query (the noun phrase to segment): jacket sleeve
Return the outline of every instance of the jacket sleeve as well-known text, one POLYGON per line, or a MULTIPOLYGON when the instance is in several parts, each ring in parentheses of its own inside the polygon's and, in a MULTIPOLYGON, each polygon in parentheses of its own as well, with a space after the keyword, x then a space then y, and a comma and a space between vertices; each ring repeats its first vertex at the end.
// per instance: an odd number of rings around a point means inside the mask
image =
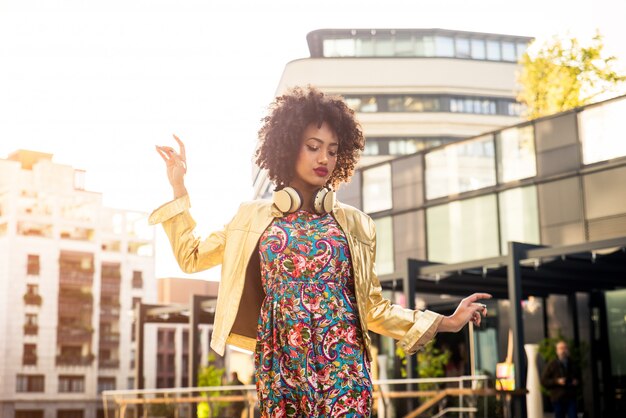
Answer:
POLYGON ((375 223, 369 218, 371 240, 372 244, 370 262, 368 273, 371 282, 367 299, 367 319, 368 329, 383 335, 399 340, 398 344, 408 354, 413 354, 419 350, 435 336, 440 323, 443 319, 443 315, 429 310, 414 310, 403 307, 390 301, 382 296, 382 288, 375 269, 376 240, 375 223))
POLYGON ((194 273, 208 269, 222 263, 224 249, 226 238, 226 232, 227 226, 222 230, 211 233, 206 238, 202 239, 196 236, 195 231, 196 223, 189 211, 190 206, 189 194, 185 195, 166 203, 153 211, 150 215, 148 220, 149 226, 161 223, 170 242, 175 258, 184 273, 194 273))
POLYGON ((541 378, 541 383, 545 388, 550 389, 556 386, 556 381, 558 377, 555 372, 557 371, 556 364, 553 360, 549 363, 548 363, 543 372, 541 378))

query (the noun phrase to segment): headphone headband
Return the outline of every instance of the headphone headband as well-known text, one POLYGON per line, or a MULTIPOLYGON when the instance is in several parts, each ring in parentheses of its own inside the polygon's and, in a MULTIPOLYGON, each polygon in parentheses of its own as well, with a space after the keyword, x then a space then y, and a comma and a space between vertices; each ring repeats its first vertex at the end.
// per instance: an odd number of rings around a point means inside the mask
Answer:
MULTIPOLYGON (((273 193, 273 201, 280 211, 284 213, 292 213, 302 208, 303 200, 299 192, 293 187, 288 186, 273 193)), ((317 190, 313 196, 313 208, 316 213, 322 215, 332 211, 335 201, 335 192, 330 188, 325 186, 317 190)))

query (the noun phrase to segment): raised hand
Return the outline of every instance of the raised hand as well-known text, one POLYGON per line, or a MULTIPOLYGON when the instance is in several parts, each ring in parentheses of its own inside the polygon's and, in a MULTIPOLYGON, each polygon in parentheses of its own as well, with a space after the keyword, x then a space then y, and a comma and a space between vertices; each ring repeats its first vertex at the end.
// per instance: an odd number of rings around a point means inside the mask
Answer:
POLYGON ((490 299, 492 295, 485 293, 475 293, 463 299, 459 304, 453 315, 444 318, 440 324, 439 331, 459 332, 470 320, 475 326, 480 326, 482 317, 487 315, 487 309, 486 305, 476 302, 481 299, 490 299))
POLYGON ((187 170, 185 147, 182 141, 175 135, 173 135, 174 139, 178 142, 180 149, 180 153, 177 153, 172 147, 166 146, 159 146, 155 145, 157 151, 166 163, 167 173, 168 179, 173 188, 184 186, 184 176, 187 170))

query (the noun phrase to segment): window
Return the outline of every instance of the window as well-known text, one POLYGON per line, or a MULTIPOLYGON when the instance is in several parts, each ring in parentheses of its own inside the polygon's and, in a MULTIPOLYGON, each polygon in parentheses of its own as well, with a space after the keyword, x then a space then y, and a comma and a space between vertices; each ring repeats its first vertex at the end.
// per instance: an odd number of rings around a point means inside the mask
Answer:
POLYGON ((44 418, 44 410, 16 410, 15 413, 15 418, 44 418))
POLYGON ((375 219, 376 237, 376 271, 378 275, 389 274, 394 272, 394 262, 393 239, 393 230, 392 217, 390 216, 375 219))
POLYGON ((487 59, 497 61, 501 60, 500 42, 496 40, 488 40, 486 44, 487 46, 487 59))
POLYGON ((503 41, 502 44, 502 60, 507 61, 515 62, 517 59, 515 47, 515 45, 513 42, 503 41))
POLYGON ((24 334, 27 335, 36 335, 38 332, 37 318, 37 314, 33 314, 27 313, 25 315, 24 334))
POLYGON ((456 57, 461 58, 469 58, 471 57, 470 50, 470 43, 469 39, 465 38, 456 38, 455 43, 456 57))
POLYGON ((496 181, 494 142, 492 136, 488 135, 450 145, 427 153, 425 157, 426 171, 426 198, 431 199, 452 195, 495 185, 496 181))
POLYGON ((143 286, 143 275, 142 271, 133 271, 132 287, 135 288, 142 288, 143 286))
POLYGON ((440 36, 436 36, 435 39, 436 55, 440 57, 454 57, 454 40, 450 37, 440 36))
POLYGON ((34 284, 27 284, 27 288, 26 293, 23 298, 24 299, 24 303, 28 305, 41 305, 42 299, 38 291, 38 285, 34 284))
POLYGON ((365 213, 371 213, 391 209, 392 205, 391 164, 384 164, 379 166, 365 170, 363 170, 363 205, 365 213))
POLYGON ((83 411, 81 410, 58 410, 57 413, 57 418, 83 418, 83 411))
POLYGON ((608 330, 609 347, 612 375, 616 378, 623 378, 626 374, 626 354, 624 347, 626 344, 626 334, 624 330, 626 319, 626 290, 620 288, 620 290, 605 291, 607 319, 606 321, 608 330))
POLYGON ((473 59, 485 59, 486 55, 485 46, 485 44, 484 40, 480 39, 472 39, 471 42, 471 55, 473 59))
POLYGON ((25 365, 36 365, 37 363, 37 355, 36 344, 24 344, 23 349, 23 360, 22 364, 25 365))
POLYGON ((16 377, 16 392, 44 392, 44 375, 28 375, 18 374, 16 377))
POLYGON ((588 164, 626 156, 626 142, 623 138, 624 124, 624 115, 626 115, 626 99, 617 99, 604 104, 590 107, 585 109, 578 114, 579 129, 583 155, 583 163, 588 164))
POLYGON ((28 254, 27 259, 27 274, 30 275, 36 275, 36 276, 40 274, 40 264, 39 255, 36 255, 28 254))
POLYGON ((108 390, 115 390, 116 388, 116 381, 115 377, 98 377, 98 394, 101 394, 103 391, 108 390))
POLYGON ((59 393, 81 393, 85 391, 84 376, 70 375, 59 375, 58 389, 59 393))
POLYGON ((536 176, 536 164, 534 144, 534 133, 532 124, 523 127, 506 129, 499 132, 496 136, 498 155, 498 178, 500 182, 505 183, 511 181, 536 176))
POLYGON ((452 263, 495 256, 499 255, 500 247, 498 237, 497 208, 495 195, 488 195, 427 208, 427 231, 428 259, 439 263, 452 263))
POLYGON ((534 244, 540 244, 540 237, 538 215, 537 193, 535 185, 527 187, 511 189, 500 193, 499 202, 501 226, 501 253, 504 254, 508 253, 508 241, 515 241, 534 244))

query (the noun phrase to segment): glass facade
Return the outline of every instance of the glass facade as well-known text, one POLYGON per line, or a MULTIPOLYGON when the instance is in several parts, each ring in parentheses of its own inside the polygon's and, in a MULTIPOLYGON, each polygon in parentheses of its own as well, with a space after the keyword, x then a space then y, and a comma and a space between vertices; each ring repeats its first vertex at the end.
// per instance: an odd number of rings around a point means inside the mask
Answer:
POLYGON ((496 197, 494 194, 453 202, 446 204, 432 207, 426 209, 428 259, 435 262, 446 263, 451 263, 490 257, 499 255, 498 224, 496 197))
MULTIPOLYGON (((354 57, 440 57, 500 61, 507 62, 516 62, 526 50, 528 44, 523 41, 517 41, 505 38, 501 39, 491 37, 487 39, 479 34, 460 34, 437 32, 431 32, 413 33, 401 31, 371 31, 370 33, 356 34, 328 34, 321 37, 321 56, 329 58, 354 57)), ((312 57, 317 57, 317 51, 320 47, 316 45, 311 50, 312 57)))
POLYGON ((502 254, 508 254, 508 241, 514 241, 535 244, 540 244, 540 238, 539 221, 536 186, 529 186, 527 187, 511 189, 499 194, 499 203, 501 246, 502 254))
POLYGON ((494 138, 490 135, 451 145, 429 152, 425 155, 426 169, 426 198, 431 199, 496 185, 494 149, 494 138))
POLYGON ((520 116, 525 109, 513 99, 491 97, 446 95, 422 95, 418 94, 406 95, 397 95, 383 94, 379 95, 365 94, 356 95, 346 94, 344 98, 348 106, 356 112, 366 113, 389 112, 395 113, 400 112, 441 112, 512 116, 520 116))
POLYGON ((626 350, 623 349, 626 347, 626 289, 621 290, 607 291, 605 295, 606 301, 609 347, 611 358, 611 366, 612 375, 616 377, 622 377, 626 376, 626 350))
POLYGON ((498 159, 498 180, 502 183, 532 177, 536 175, 536 159, 534 141, 534 129, 533 124, 521 127, 516 127, 502 130, 496 134, 497 151, 498 159))
POLYGON ((392 217, 390 216, 375 219, 376 231, 376 271, 378 275, 389 274, 394 272, 394 257, 393 230, 392 217))
POLYGON ((464 138, 446 137, 441 137, 437 136, 435 137, 367 137, 364 150, 362 155, 406 155, 413 154, 422 150, 439 146, 448 143, 457 141, 464 138))
POLYGON ((578 114, 579 130, 580 140, 582 144, 583 160, 583 164, 588 164, 626 156, 626 142, 623 137, 623 133, 624 115, 626 115, 626 97, 603 104, 591 107, 585 109, 578 114))
POLYGON ((371 213, 392 209, 391 164, 384 164, 363 171, 363 210, 367 213, 371 213))

